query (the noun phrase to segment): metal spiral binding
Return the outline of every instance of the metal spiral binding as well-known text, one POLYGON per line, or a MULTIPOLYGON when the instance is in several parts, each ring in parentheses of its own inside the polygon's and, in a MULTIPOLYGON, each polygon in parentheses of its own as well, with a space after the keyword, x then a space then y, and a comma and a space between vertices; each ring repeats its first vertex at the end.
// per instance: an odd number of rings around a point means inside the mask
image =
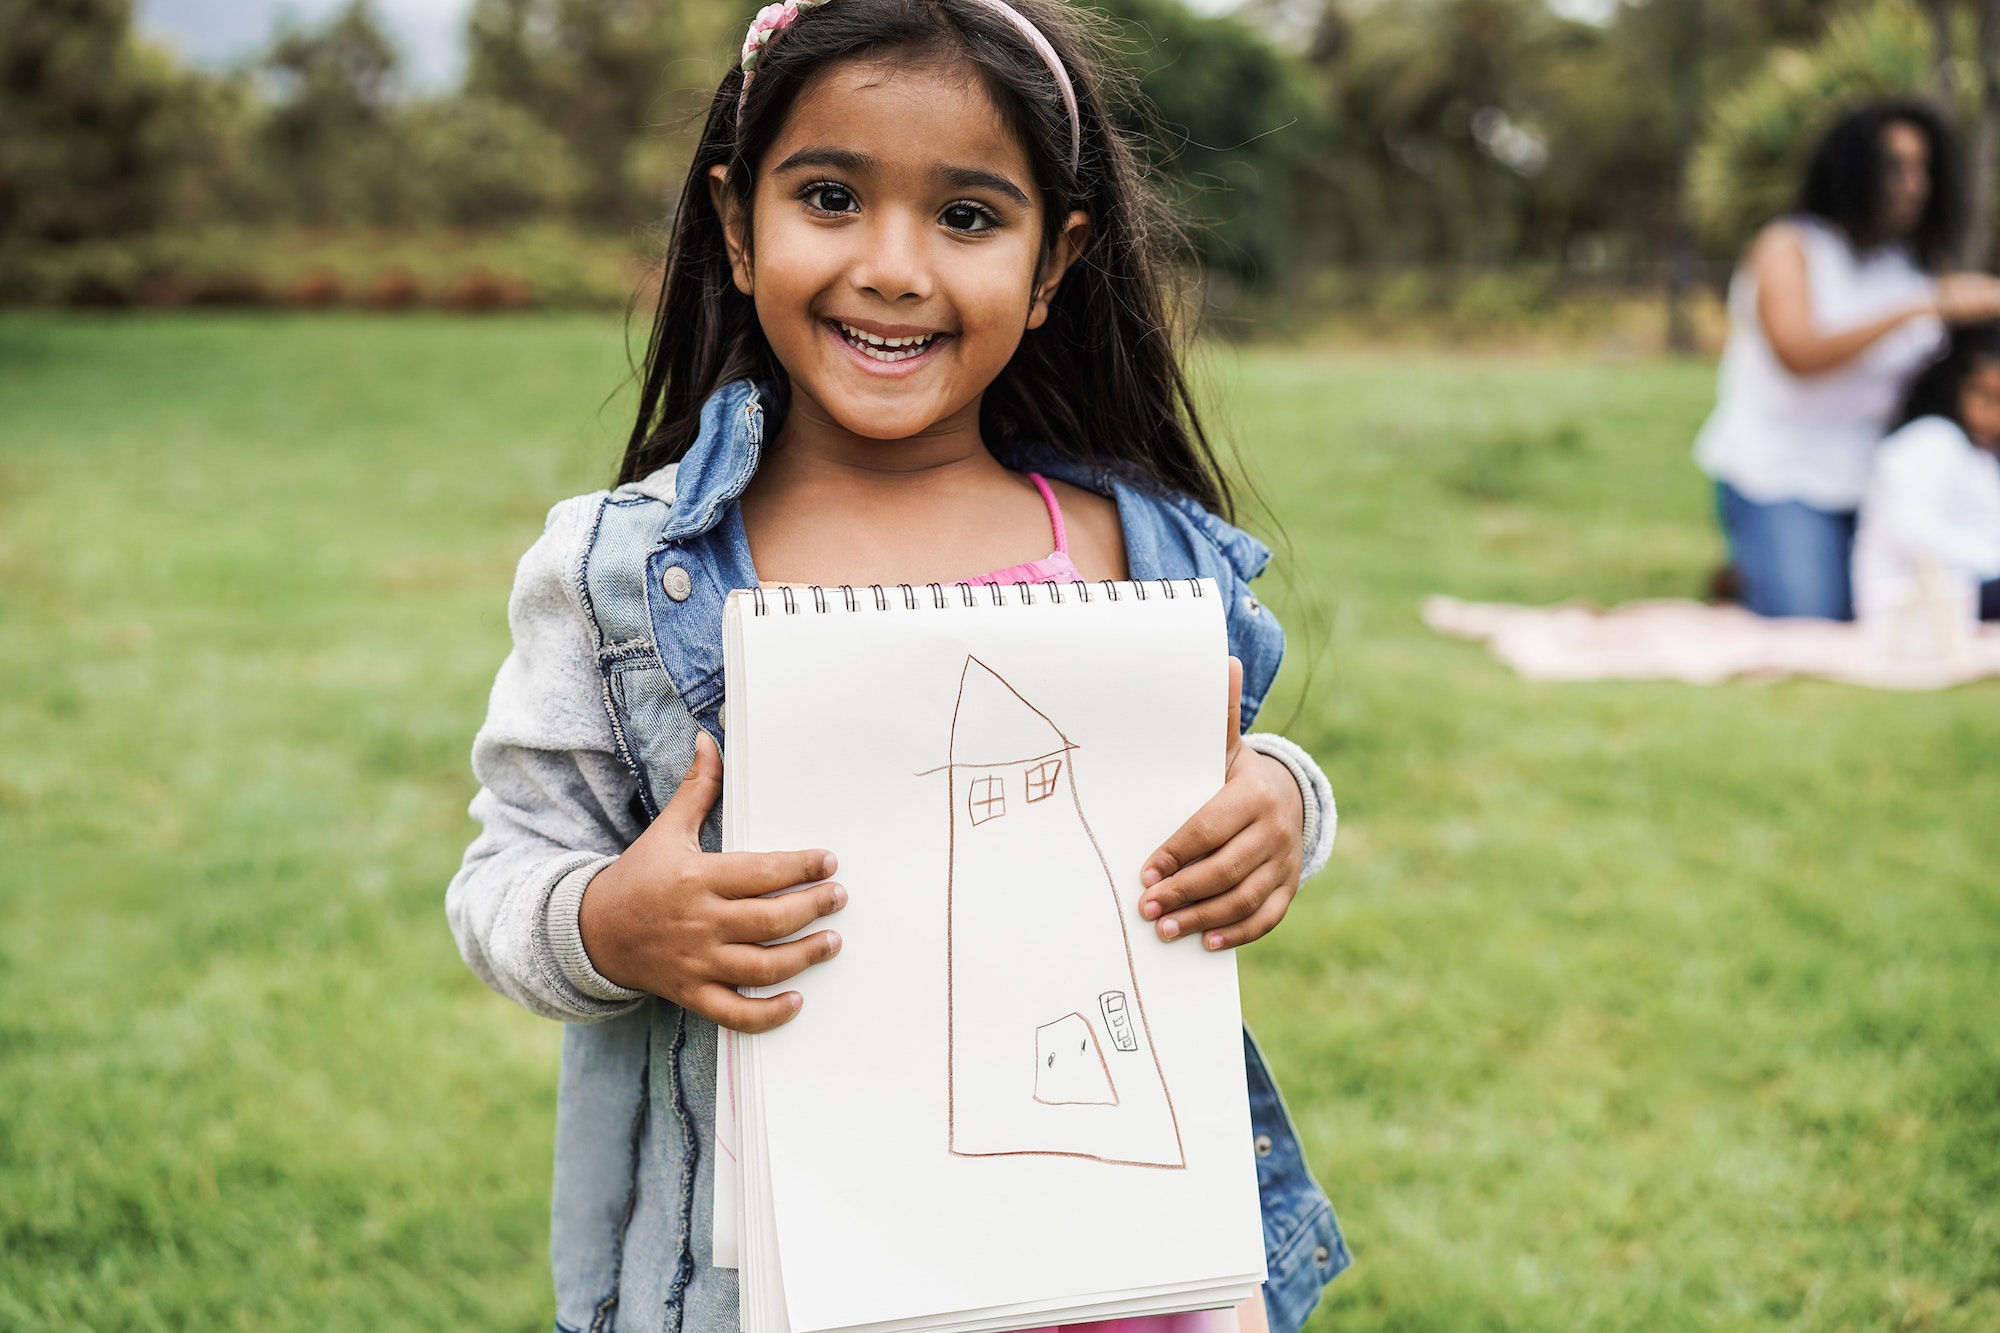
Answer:
MULTIPOLYGON (((1206 596, 1200 579, 1191 577, 1184 580, 1160 579, 1128 582, 1138 601, 1150 600, 1147 583, 1157 583, 1160 595, 1171 601, 1179 596, 1174 583, 1184 581, 1192 597, 1206 596)), ((941 610, 949 608, 947 585, 935 582, 922 585, 897 584, 906 610, 919 610, 918 586, 930 589, 932 607, 941 610)), ((1019 580, 1011 585, 1015 592, 1015 605, 1035 605, 1037 584, 1019 580)), ((780 585, 777 590, 786 614, 797 614, 801 608, 794 585, 780 585)), ((831 609, 827 589, 821 585, 806 585, 816 613, 825 614, 831 609)), ((856 613, 862 607, 855 585, 837 585, 845 610, 856 613)), ((1095 598, 1089 582, 1071 579, 1068 586, 1077 601, 1089 605, 1095 598)), ((1039 583, 1050 603, 1061 604, 1064 600, 1063 582, 1052 579, 1039 583)), ((888 585, 867 585, 877 611, 890 610, 888 585)), ((755 616, 764 616, 770 612, 764 587, 749 588, 755 616)), ((1004 584, 985 584, 991 606, 1009 606, 1004 584)), ((1103 597, 1114 604, 1122 600, 1121 584, 1113 580, 1100 580, 1103 597)), ((963 607, 976 607, 977 584, 957 583, 963 607)))

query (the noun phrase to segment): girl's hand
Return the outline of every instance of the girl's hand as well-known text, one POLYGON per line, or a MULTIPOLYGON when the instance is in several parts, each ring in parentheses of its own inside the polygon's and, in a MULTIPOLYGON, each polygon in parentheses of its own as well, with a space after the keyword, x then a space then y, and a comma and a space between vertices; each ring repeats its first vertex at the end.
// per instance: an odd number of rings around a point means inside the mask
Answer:
POLYGON ((1242 663, 1231 657, 1226 785, 1153 854, 1142 869, 1141 915, 1155 924, 1160 939, 1169 941, 1200 932, 1206 949, 1217 950, 1247 943, 1266 935, 1282 919, 1296 893, 1303 857, 1304 798, 1289 769, 1276 760, 1242 745, 1240 721, 1242 663))
POLYGON ((621 856, 592 879, 580 904, 579 927, 585 949, 596 971, 615 984, 656 994, 732 1030, 749 1033, 771 1030, 795 1016, 804 998, 794 991, 767 998, 743 997, 735 987, 778 984, 839 952, 841 938, 831 929, 785 944, 769 944, 843 908, 848 898, 843 887, 828 882, 772 899, 763 895, 824 879, 837 868, 834 854, 821 850, 768 853, 705 853, 698 844, 702 822, 721 793, 722 761, 714 741, 705 733, 698 735, 695 761, 662 815, 621 856))

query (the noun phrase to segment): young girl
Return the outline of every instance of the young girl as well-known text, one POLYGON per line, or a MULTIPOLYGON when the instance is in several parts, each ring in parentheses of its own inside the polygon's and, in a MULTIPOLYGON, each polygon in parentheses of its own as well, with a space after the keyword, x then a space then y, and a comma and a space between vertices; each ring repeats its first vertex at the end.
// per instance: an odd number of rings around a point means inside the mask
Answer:
POLYGON ((1919 603, 1932 606, 1956 622, 2000 619, 2000 456, 2000 325, 1987 324, 1957 331, 1946 354, 1915 380, 1902 415, 1903 424, 1878 448, 1861 506, 1852 570, 1858 611, 1862 621, 1888 627, 1907 620, 1919 603))
MULTIPOLYGON (((765 894, 832 876, 838 849, 719 855, 724 596, 761 583, 870 584, 1213 577, 1227 600, 1234 702, 1225 786, 1140 868, 1143 916, 1162 939, 1222 950, 1265 935, 1328 855, 1335 821, 1331 792, 1309 756, 1277 736, 1241 736, 1277 670, 1283 634, 1245 585, 1269 560, 1265 547, 1223 521, 1231 500, 1177 364, 1162 276, 1171 256, 1131 150, 1107 116, 1107 80, 1085 19, 1056 0, 790 0, 758 14, 737 69, 717 89, 683 194, 619 488, 560 503, 520 567, 509 611, 514 640, 474 747, 476 839, 446 899, 464 959, 488 985, 566 1024, 551 1231, 559 1329, 733 1330, 737 1274, 710 1262, 715 1026, 764 1031, 795 1016, 799 993, 748 999, 737 987, 778 984, 840 950, 835 929, 771 944, 841 910, 849 891, 832 881, 774 900, 765 894)), ((1263 1299, 1238 1312, 1246 1326, 1294 1333, 1349 1256, 1248 1033, 1245 1048, 1269 1271, 1263 1299)))

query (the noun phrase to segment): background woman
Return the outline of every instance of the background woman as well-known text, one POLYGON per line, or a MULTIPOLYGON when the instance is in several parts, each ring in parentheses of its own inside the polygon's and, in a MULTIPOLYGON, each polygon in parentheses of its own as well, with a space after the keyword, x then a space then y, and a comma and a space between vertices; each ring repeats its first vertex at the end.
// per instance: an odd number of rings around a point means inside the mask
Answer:
POLYGON ((1910 379, 1940 350, 1944 325, 2000 318, 2000 279, 1970 272, 1933 277, 1950 259, 1963 225, 1963 197, 1951 133, 1932 109, 1917 102, 1882 102, 1849 113, 1828 132, 1810 159, 1797 213, 1770 223, 1754 240, 1729 289, 1730 331, 1722 359, 1717 406, 1696 441, 1696 461, 1718 483, 1718 504, 1745 605, 1760 615, 1851 619, 1850 558, 1856 515, 1875 446, 1887 432, 1910 379))

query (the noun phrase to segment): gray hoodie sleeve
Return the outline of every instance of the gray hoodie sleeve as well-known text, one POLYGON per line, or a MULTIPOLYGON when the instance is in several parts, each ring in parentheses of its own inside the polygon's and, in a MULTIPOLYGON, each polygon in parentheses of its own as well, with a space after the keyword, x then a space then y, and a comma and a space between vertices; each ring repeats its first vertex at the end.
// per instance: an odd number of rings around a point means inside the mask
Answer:
POLYGON ((446 892, 446 914, 464 961, 486 984, 538 1014, 570 1022, 593 1022, 627 1011, 644 996, 612 984, 591 969, 577 930, 577 912, 589 879, 624 850, 642 829, 632 809, 636 783, 619 754, 605 707, 579 581, 579 561, 597 495, 566 500, 550 511, 544 534, 520 560, 508 608, 514 647, 500 668, 471 758, 480 787, 469 812, 482 828, 446 892))
POLYGON ((1300 787, 1303 803, 1301 884, 1320 872, 1330 859, 1338 822, 1337 808, 1330 783, 1309 752, 1283 736, 1272 733, 1252 733, 1242 736, 1243 744, 1284 764, 1300 787))

